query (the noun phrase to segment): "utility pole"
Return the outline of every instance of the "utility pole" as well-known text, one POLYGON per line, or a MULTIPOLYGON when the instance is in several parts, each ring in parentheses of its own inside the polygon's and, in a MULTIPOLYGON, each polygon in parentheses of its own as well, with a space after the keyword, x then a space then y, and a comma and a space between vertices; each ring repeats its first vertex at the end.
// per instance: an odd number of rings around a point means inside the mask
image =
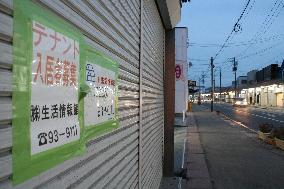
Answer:
POLYGON ((236 79, 237 80, 236 76, 237 68, 237 63, 235 59, 235 56, 233 59, 233 69, 235 80, 234 87, 235 93, 235 101, 237 97, 237 83, 236 79))
POLYGON ((220 88, 219 90, 220 94, 219 99, 221 102, 221 95, 222 91, 220 90, 222 90, 221 79, 222 76, 221 71, 221 66, 220 69, 220 73, 219 71, 220 77, 220 88))
POLYGON ((198 100, 199 98, 198 103, 201 99, 201 91, 200 93, 201 85, 200 87, 201 83, 201 78, 199 76, 199 95, 198 100))
POLYGON ((204 79, 206 75, 203 73, 201 75, 201 79, 199 76, 199 100, 201 103, 201 80, 204 86, 204 79))
POLYGON ((210 61, 211 73, 211 112, 213 112, 213 108, 214 94, 214 89, 213 84, 214 86, 213 79, 213 71, 214 67, 213 62, 213 58, 212 56, 210 61))
POLYGON ((213 89, 214 93, 212 94, 214 94, 213 99, 214 102, 215 100, 215 96, 214 92, 215 94, 216 80, 216 70, 217 69, 213 70, 213 89))

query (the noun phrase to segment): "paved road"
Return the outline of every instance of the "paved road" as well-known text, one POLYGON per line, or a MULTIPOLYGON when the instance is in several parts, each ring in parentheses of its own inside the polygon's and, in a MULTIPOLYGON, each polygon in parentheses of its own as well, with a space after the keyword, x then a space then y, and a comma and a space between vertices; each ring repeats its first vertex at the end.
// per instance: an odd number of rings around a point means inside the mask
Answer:
POLYGON ((205 111, 203 106, 194 106, 194 112, 197 123, 202 145, 204 149, 208 167, 214 189, 284 189, 284 152, 270 145, 268 145, 260 141, 256 138, 256 134, 235 124, 231 121, 222 116, 218 116, 214 113, 208 111, 205 111))
MULTIPOLYGON (((258 130, 258 128, 259 124, 266 123, 270 123, 274 125, 274 127, 284 127, 284 109, 283 112, 279 111, 274 111, 266 109, 257 108, 251 107, 234 107, 230 104, 226 103, 215 103, 214 106, 214 110, 218 110, 224 114, 232 119, 242 123, 243 124, 254 130, 258 130)), ((204 103, 202 104, 208 108, 210 108, 210 103, 204 103)))

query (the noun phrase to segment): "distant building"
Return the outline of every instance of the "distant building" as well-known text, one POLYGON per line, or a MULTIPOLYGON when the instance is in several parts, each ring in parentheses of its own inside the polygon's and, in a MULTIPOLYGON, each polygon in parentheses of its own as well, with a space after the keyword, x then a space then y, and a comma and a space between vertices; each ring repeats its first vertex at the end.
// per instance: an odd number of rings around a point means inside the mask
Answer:
POLYGON ((264 81, 268 81, 277 79, 278 71, 278 64, 272 64, 268 66, 264 68, 263 67, 264 81))
POLYGON ((212 91, 212 87, 208 87, 207 89, 206 87, 204 92, 206 93, 210 93, 212 91))
POLYGON ((237 88, 243 88, 247 86, 247 76, 239 76, 237 79, 237 88))
POLYGON ((263 69, 262 69, 258 71, 257 70, 256 77, 257 83, 260 83, 264 81, 264 76, 263 72, 264 74, 263 69))
POLYGON ((260 83, 273 80, 279 79, 280 75, 279 73, 281 68, 277 66, 279 65, 277 64, 272 64, 268 66, 267 66, 261 70, 257 71, 256 76, 257 83, 260 83))
POLYGON ((273 106, 278 107, 284 107, 284 86, 283 82, 284 78, 284 60, 283 60, 282 64, 279 68, 278 64, 271 64, 258 71, 257 70, 253 70, 247 73, 248 86, 247 87, 242 89, 241 93, 247 100, 248 104, 267 107, 273 106))
MULTIPOLYGON (((207 93, 211 93, 212 89, 212 87, 207 87, 209 88, 205 88, 204 92, 207 93)), ((220 91, 220 87, 219 86, 215 86, 214 91, 215 93, 219 93, 220 91)), ((221 87, 221 92, 224 92, 231 88, 232 87, 221 87)))
POLYGON ((281 66, 279 67, 278 78, 282 80, 284 80, 284 61, 283 59, 281 66))
POLYGON ((253 85, 257 83, 256 76, 256 72, 257 74, 258 70, 253 70, 247 73, 247 84, 249 85, 253 85))

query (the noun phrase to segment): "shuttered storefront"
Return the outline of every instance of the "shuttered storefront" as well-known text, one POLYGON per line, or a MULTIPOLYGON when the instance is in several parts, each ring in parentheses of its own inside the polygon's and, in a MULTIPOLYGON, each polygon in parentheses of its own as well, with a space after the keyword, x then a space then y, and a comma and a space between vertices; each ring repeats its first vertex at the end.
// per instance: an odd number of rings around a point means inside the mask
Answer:
POLYGON ((143 73, 142 85, 143 95, 142 107, 143 111, 142 128, 142 184, 143 188, 158 188, 160 180, 162 176, 163 148, 164 102, 163 84, 164 54, 164 29, 155 4, 153 1, 144 1, 143 13, 142 34, 143 43, 142 44, 142 57, 143 63, 142 67, 143 73))
POLYGON ((283 107, 283 93, 276 93, 276 103, 277 107, 283 107))
MULTIPOLYGON (((40 0, 34 2, 41 7, 49 10, 73 25, 83 33, 88 44, 119 63, 119 129, 91 141, 87 145, 87 151, 84 155, 73 158, 17 186, 19 188, 138 188, 139 183, 142 188, 158 188, 162 175, 163 155, 164 96, 163 92, 164 56, 164 29, 155 1, 143 0, 142 5, 142 31, 140 31, 140 10, 141 0, 114 0, 110 1, 98 0, 94 1, 88 0, 52 0, 40 0), (140 104, 141 99, 142 114, 139 118, 140 104), (140 34, 143 42, 140 46, 140 34)), ((0 0, 0 7, 0 139, 0 188, 13 188, 11 180, 13 174, 12 169, 12 74, 13 2, 9 0, 0 0)))

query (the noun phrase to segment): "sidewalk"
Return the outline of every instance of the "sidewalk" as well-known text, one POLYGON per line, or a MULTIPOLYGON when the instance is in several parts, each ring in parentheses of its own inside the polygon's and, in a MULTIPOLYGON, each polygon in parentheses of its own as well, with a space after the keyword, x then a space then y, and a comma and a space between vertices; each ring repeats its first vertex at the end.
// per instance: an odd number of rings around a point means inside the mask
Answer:
POLYGON ((187 177, 188 179, 186 184, 186 188, 193 189, 211 189, 212 187, 211 181, 208 168, 207 169, 206 155, 200 140, 199 132, 194 114, 196 114, 191 112, 187 114, 188 118, 188 122, 187 149, 186 167, 187 169, 187 177))
MULTIPOLYGON (((187 114, 186 121, 186 125, 180 124, 175 126, 174 148, 175 162, 175 171, 176 177, 164 177, 161 184, 160 189, 210 189, 212 188, 205 158, 204 152, 200 142, 199 136, 195 119, 192 112, 187 114)), ((179 124, 178 118, 174 121, 179 124)))

